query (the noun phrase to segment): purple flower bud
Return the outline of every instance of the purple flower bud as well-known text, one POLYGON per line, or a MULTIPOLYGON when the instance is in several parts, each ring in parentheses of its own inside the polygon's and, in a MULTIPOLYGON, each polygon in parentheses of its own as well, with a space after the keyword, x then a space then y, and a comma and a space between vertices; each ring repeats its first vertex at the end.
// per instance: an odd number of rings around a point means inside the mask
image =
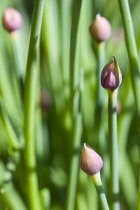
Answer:
POLYGON ((122 75, 120 69, 118 65, 118 63, 114 55, 113 56, 113 60, 110 62, 103 68, 101 76, 101 84, 103 88, 110 90, 112 90, 112 91, 116 89, 120 86, 122 79, 122 75))
POLYGON ((90 176, 97 174, 99 172, 103 165, 103 161, 101 157, 93 150, 90 148, 85 145, 87 144, 84 144, 84 149, 82 154, 81 159, 80 165, 82 170, 89 175, 92 175, 90 176))
POLYGON ((20 13, 16 10, 14 8, 8 7, 7 7, 4 12, 2 22, 3 20, 3 25, 6 30, 10 33, 18 30, 22 27, 22 17, 20 13))
POLYGON ((111 34, 111 27, 109 21, 105 18, 101 16, 99 15, 100 14, 96 15, 95 21, 92 22, 89 28, 90 33, 93 39, 98 42, 102 42, 105 41, 110 38, 111 34))

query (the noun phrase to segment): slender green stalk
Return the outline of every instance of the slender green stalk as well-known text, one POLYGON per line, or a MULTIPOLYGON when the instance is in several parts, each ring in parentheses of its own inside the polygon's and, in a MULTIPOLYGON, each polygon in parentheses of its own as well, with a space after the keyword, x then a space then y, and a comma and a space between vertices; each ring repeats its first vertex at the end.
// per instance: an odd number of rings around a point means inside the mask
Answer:
POLYGON ((30 209, 39 210, 41 209, 41 205, 39 195, 39 190, 37 177, 36 166, 35 142, 34 133, 34 124, 35 118, 34 120, 35 112, 36 93, 37 75, 37 61, 39 46, 39 40, 41 27, 42 19, 44 4, 45 0, 36 0, 34 6, 34 10, 33 12, 32 23, 30 40, 29 49, 27 63, 26 71, 25 84, 25 89, 24 114, 25 118, 24 118, 25 140, 24 158, 25 164, 25 175, 28 203, 29 210, 30 209))
POLYGON ((140 115, 140 96, 139 92, 140 84, 140 67, 138 54, 137 49, 134 32, 132 20, 129 5, 128 0, 118 0, 123 23, 125 34, 127 51, 128 53, 130 65, 132 85, 133 86, 133 90, 135 101, 137 111, 140 115))
POLYGON ((100 176, 100 172, 98 172, 98 173, 92 176, 91 177, 93 181, 97 191, 99 198, 100 204, 101 202, 102 210, 109 210, 109 208, 105 193, 104 192, 101 179, 100 176))
POLYGON ((108 90, 108 100, 109 98, 108 105, 108 113, 109 117, 108 122, 108 133, 109 137, 110 155, 110 159, 111 177, 111 194, 112 192, 111 202, 112 210, 118 210, 120 209, 119 198, 119 178, 118 161, 118 148, 117 131, 117 114, 116 109, 117 99, 117 95, 118 89, 117 89, 113 91, 108 90))
MULTIPOLYGON (((138 54, 136 43, 135 39, 133 25, 130 10, 128 0, 118 0, 120 8, 120 10, 123 22, 125 34, 126 39, 126 43, 129 59, 130 64, 131 76, 133 91, 135 100, 137 115, 138 113, 137 125, 139 138, 140 136, 140 126, 139 128, 140 120, 140 96, 139 92, 140 86, 140 66, 138 54)), ((140 209, 140 182, 139 181, 138 194, 137 210, 138 209, 140 209)), ((139 176, 139 179, 140 181, 140 174, 139 176)))
POLYGON ((70 36, 70 21, 69 17, 70 13, 70 7, 69 0, 61 0, 61 1, 57 3, 60 5, 60 14, 61 32, 61 48, 62 58, 61 56, 62 68, 63 77, 64 89, 66 101, 68 99, 69 95, 69 62, 69 58, 70 36))
POLYGON ((45 75, 46 73, 48 79, 47 81, 51 88, 53 93, 52 95, 57 113, 61 115, 61 119, 62 117, 62 113, 65 108, 65 101, 63 88, 63 79, 61 70, 59 62, 59 54, 58 37, 60 37, 55 35, 59 33, 58 26, 58 22, 57 11, 55 11, 55 16, 54 13, 54 9, 56 6, 56 1, 46 1, 45 4, 43 16, 42 27, 42 31, 41 36, 42 34, 42 39, 44 51, 45 59, 47 62, 47 67, 49 68, 45 68, 45 75), (53 21, 50 25, 50 20, 54 20, 53 21))
POLYGON ((82 132, 83 124, 82 120, 81 105, 81 94, 83 90, 83 73, 81 70, 80 79, 79 89, 75 94, 75 108, 74 106, 75 112, 75 120, 73 128, 73 139, 72 152, 73 152, 70 165, 70 171, 68 187, 67 196, 66 206, 66 210, 69 210, 74 209, 75 203, 76 194, 78 175, 79 165, 80 151, 80 147, 82 132))
POLYGON ((95 123, 96 127, 97 139, 98 148, 100 152, 102 152, 103 140, 103 136, 101 131, 102 125, 101 127, 102 123, 102 117, 103 101, 103 88, 101 86, 101 81, 100 83, 101 77, 101 72, 105 64, 105 55, 104 48, 105 44, 103 43, 97 43, 97 57, 98 61, 97 59, 98 64, 97 75, 97 94, 96 98, 97 98, 96 104, 96 108, 95 115, 96 113, 95 120, 96 122, 95 123))
MULTIPOLYGON (((81 137, 82 133, 82 117, 81 110, 79 110, 80 106, 79 102, 80 98, 80 91, 76 92, 79 86, 79 67, 77 64, 79 53, 79 48, 78 50, 79 45, 79 41, 78 37, 79 33, 79 22, 81 11, 82 4, 82 0, 77 0, 79 1, 74 1, 73 7, 72 22, 71 36, 70 45, 70 66, 69 70, 70 84, 70 99, 69 103, 70 107, 69 106, 73 124, 72 132, 74 134, 72 135, 73 139, 73 143, 72 147, 73 151, 75 151, 80 148, 81 137), (77 98, 77 94, 78 92, 78 96, 77 98)), ((79 164, 79 160, 80 154, 77 154, 77 151, 72 157, 70 165, 70 173, 68 186, 67 197, 66 206, 66 210, 69 210, 74 209, 75 203, 76 192, 79 164)))
POLYGON ((76 193, 77 185, 78 173, 79 167, 79 163, 80 153, 78 152, 80 149, 81 138, 82 130, 82 116, 80 112, 77 116, 75 127, 74 138, 73 149, 73 153, 70 165, 70 171, 69 180, 67 196, 66 209, 67 210, 69 210, 74 209, 75 203, 76 193))
POLYGON ((77 86, 77 82, 78 80, 77 75, 79 76, 79 74, 77 74, 77 65, 76 67, 77 63, 76 61, 79 60, 75 58, 77 58, 78 44, 78 31, 80 15, 81 14, 82 0, 77 0, 79 1, 74 1, 73 7, 72 22, 71 36, 70 45, 70 66, 69 70, 70 80, 70 92, 71 96, 70 99, 71 103, 73 100, 73 96, 75 87, 77 86))
POLYGON ((97 52, 98 66, 97 75, 98 81, 97 81, 98 97, 98 102, 99 108, 101 107, 102 109, 102 104, 103 90, 101 86, 100 79, 101 81, 101 72, 105 64, 105 44, 103 43, 98 43, 97 46, 97 52))

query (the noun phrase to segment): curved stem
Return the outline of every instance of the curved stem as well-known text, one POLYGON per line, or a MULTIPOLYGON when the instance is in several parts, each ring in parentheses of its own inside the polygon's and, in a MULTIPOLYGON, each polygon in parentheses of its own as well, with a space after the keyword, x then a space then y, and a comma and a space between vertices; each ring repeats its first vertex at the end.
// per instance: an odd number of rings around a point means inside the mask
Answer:
POLYGON ((111 190, 112 196, 111 200, 112 210, 118 210, 120 209, 119 198, 119 178, 118 161, 118 148, 117 131, 117 114, 116 109, 117 99, 117 95, 118 89, 117 89, 113 91, 108 90, 108 100, 109 98, 108 105, 108 113, 109 117, 108 122, 108 131, 109 139, 110 155, 110 159, 111 177, 111 190))
POLYGON ((24 114, 25 118, 24 118, 25 140, 24 158, 25 170, 25 176, 28 202, 29 209, 39 210, 41 209, 41 205, 39 197, 39 190, 37 177, 36 166, 35 141, 34 134, 34 124, 35 118, 34 120, 35 113, 36 91, 37 75, 37 71, 38 67, 37 64, 38 56, 39 44, 39 40, 41 28, 42 19, 44 4, 45 0, 36 0, 34 6, 34 10, 33 12, 32 23, 30 41, 28 54, 26 72, 25 83, 25 87, 24 110, 24 114))
POLYGON ((137 49, 134 32, 132 20, 129 5, 128 0, 118 0, 121 14, 124 28, 126 41, 126 45, 129 59, 130 64, 131 78, 132 82, 133 90, 135 101, 137 111, 140 115, 140 96, 139 92, 140 84, 140 67, 138 54, 137 49))

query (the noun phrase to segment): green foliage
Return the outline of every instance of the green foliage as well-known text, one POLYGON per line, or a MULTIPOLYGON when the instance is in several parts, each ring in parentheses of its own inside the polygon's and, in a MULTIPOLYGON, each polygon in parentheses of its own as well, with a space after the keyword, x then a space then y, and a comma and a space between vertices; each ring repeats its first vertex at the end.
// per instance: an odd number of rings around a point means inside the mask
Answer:
POLYGON ((112 55, 115 54, 123 76, 123 80, 118 92, 118 143, 120 198, 121 208, 125 210, 131 210, 135 208, 137 201, 138 182, 140 161, 139 157, 140 133, 139 129, 140 116, 139 89, 140 78, 136 72, 139 67, 138 58, 132 50, 140 52, 140 33, 138 25, 140 21, 139 11, 140 7, 140 1, 129 1, 135 35, 129 33, 129 29, 125 30, 126 35, 124 36, 124 30, 127 24, 122 21, 121 16, 124 12, 123 7, 119 10, 120 1, 102 0, 97 1, 87 0, 46 0, 44 10, 42 22, 40 17, 36 26, 37 16, 32 19, 34 5, 36 1, 36 15, 38 6, 42 4, 43 0, 17 1, 7 0, 1 1, 0 12, 1 19, 4 10, 7 6, 14 7, 23 15, 23 26, 16 37, 5 31, 1 21, 0 26, 0 34, 1 38, 0 45, 0 209, 9 210, 36 210, 31 203, 39 210, 60 210, 65 208, 69 210, 97 210, 101 208, 92 181, 80 169, 79 160, 83 143, 85 142, 94 148, 102 157, 104 164, 101 174, 104 189, 107 199, 110 205, 110 177, 108 127, 107 100, 108 96, 106 90, 101 89, 98 72, 112 59, 112 55), (108 19, 112 28, 112 34, 101 50, 92 39, 89 32, 89 27, 91 23, 99 13, 108 19), (127 38, 127 48, 125 44, 125 36, 127 38), (102 109, 98 106, 101 101, 102 109), (128 43, 133 38, 133 43, 128 43), (136 46, 134 45, 136 37, 136 46), (32 33, 30 37, 31 28, 32 33))

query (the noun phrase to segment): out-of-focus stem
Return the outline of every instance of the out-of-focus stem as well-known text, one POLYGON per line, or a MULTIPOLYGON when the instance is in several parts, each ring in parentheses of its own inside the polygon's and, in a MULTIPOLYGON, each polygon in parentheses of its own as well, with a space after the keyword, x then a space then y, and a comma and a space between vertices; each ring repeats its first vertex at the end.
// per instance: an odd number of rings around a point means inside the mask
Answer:
POLYGON ((19 195, 19 194, 14 187, 12 183, 8 183, 6 186, 5 184, 4 191, 1 195, 2 198, 6 205, 6 208, 9 209, 13 210, 18 209, 23 210, 27 210, 27 208, 25 204, 19 195))
POLYGON ((135 101, 137 111, 139 114, 140 116, 140 96, 139 92, 140 84, 140 67, 138 54, 137 49, 134 32, 132 20, 129 5, 128 0, 118 0, 123 23, 125 34, 127 51, 128 53, 130 65, 131 77, 132 82, 133 90, 135 101))
MULTIPOLYGON (((138 54, 136 43, 135 39, 133 25, 130 10, 128 0, 118 0, 120 8, 120 10, 124 27, 125 34, 126 40, 126 45, 128 53, 130 65, 132 85, 133 87, 133 91, 135 100, 137 115, 138 115, 137 122, 138 135, 140 138, 140 125, 139 127, 140 121, 140 96, 139 92, 140 86, 140 66, 138 54)), ((140 176, 139 174, 139 179, 138 196, 137 209, 140 209, 140 176)))
POLYGON ((97 97, 96 106, 96 110, 95 115, 96 113, 95 121, 96 119, 95 126, 96 124, 97 141, 98 141, 97 143, 99 151, 101 152, 103 144, 102 137, 103 136, 101 132, 102 117, 103 103, 103 88, 101 86, 101 81, 100 83, 101 77, 101 72, 104 66, 105 60, 104 62, 105 58, 104 49, 105 43, 103 42, 99 43, 98 42, 96 46, 97 52, 97 57, 98 61, 97 59, 98 64, 97 75, 97 95, 96 99, 97 97))
POLYGON ((31 32, 29 48, 28 54, 26 72, 25 83, 25 87, 24 110, 24 114, 25 118, 24 118, 25 140, 24 158, 25 170, 25 177, 26 183, 25 181, 27 191, 28 207, 30 210, 34 209, 35 210, 41 210, 41 204, 39 194, 39 190, 37 174, 36 167, 35 141, 34 134, 34 126, 35 118, 34 120, 35 112, 36 92, 37 76, 38 66, 37 59, 38 61, 39 41, 40 33, 41 29, 42 19, 44 4, 45 0, 36 0, 34 6, 34 8, 32 20, 31 32))
POLYGON ((78 173, 79 167, 79 161, 80 155, 78 151, 79 151, 80 147, 81 140, 82 126, 82 117, 81 113, 79 113, 76 118, 75 129, 73 143, 73 152, 70 165, 70 172, 69 179, 68 190, 67 197, 66 210, 69 210, 74 209, 75 203, 76 194, 77 184, 78 173))

